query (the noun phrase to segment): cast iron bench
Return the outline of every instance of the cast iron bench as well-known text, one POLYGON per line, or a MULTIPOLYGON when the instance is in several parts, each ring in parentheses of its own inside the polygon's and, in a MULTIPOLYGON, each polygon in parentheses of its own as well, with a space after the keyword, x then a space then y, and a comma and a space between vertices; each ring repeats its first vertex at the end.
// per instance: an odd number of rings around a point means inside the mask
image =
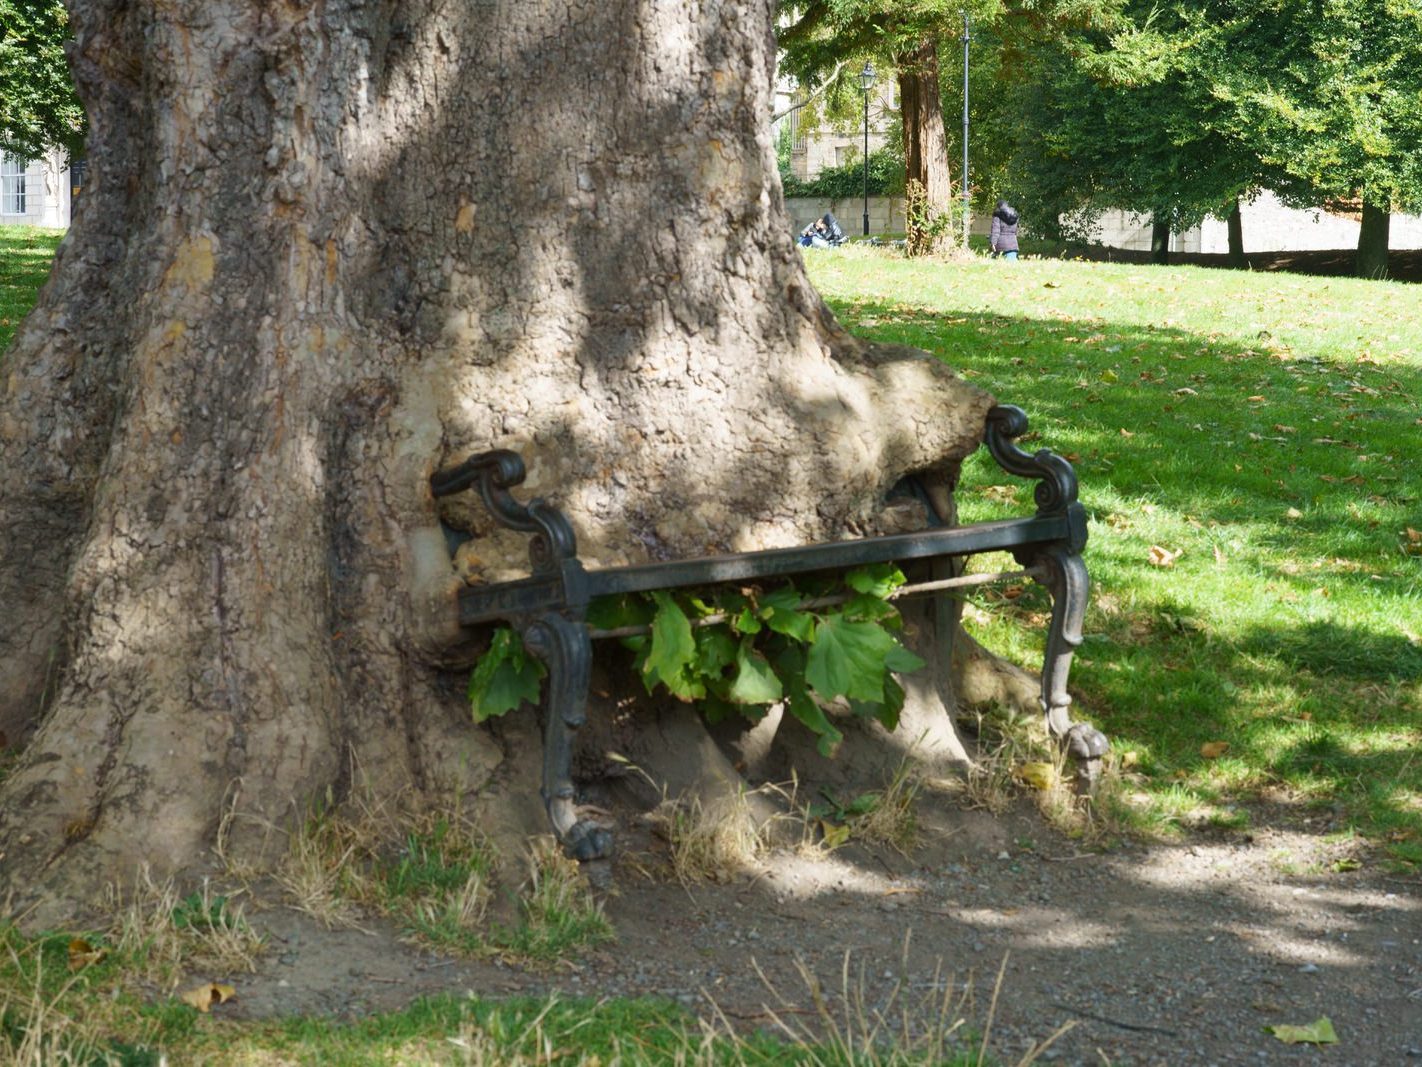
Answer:
MULTIPOLYGON (((1081 777, 1094 778, 1109 743, 1091 726, 1070 721, 1067 680, 1074 649, 1079 646, 1089 584, 1081 553, 1087 538, 1087 518, 1077 498, 1077 478, 1067 460, 1045 449, 1029 455, 1013 443, 1028 427, 1021 409, 1000 404, 988 412, 984 438, 991 455, 1007 473, 1036 480, 1034 516, 782 549, 588 570, 578 558, 574 533, 565 515, 539 498, 520 505, 508 490, 525 480, 522 457, 506 449, 479 454, 431 477, 432 493, 439 498, 476 486, 487 509, 501 526, 530 535, 531 576, 523 579, 461 588, 458 593, 458 620, 466 628, 503 620, 520 631, 525 646, 547 669, 542 795, 552 827, 568 852, 582 861, 608 856, 612 843, 609 831, 577 818, 571 772, 574 732, 585 723, 593 634, 585 620, 589 601, 600 596, 855 568, 870 563, 928 560, 944 563, 986 551, 1007 551, 1050 593, 1053 603, 1044 658, 1040 696, 1049 735, 1075 759, 1081 777)), ((975 575, 955 577, 951 576, 920 587, 938 592, 979 581, 975 575)))

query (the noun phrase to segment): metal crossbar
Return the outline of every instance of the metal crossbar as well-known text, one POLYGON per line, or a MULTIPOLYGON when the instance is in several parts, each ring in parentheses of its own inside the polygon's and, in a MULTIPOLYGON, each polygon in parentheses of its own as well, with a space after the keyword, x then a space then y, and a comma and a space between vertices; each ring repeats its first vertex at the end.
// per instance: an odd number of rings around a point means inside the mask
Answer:
MULTIPOLYGON (((1007 551, 1051 594, 1053 605, 1042 676, 1041 700, 1049 734, 1079 761, 1082 775, 1093 778, 1108 747, 1105 737, 1090 726, 1070 721, 1067 681, 1072 655, 1079 644, 1089 585, 1081 553, 1087 538, 1086 512, 1077 499, 1076 476, 1067 460, 1045 449, 1029 455, 1013 443, 1028 428, 1025 414, 1016 407, 1001 405, 989 410, 983 439, 996 462, 1009 473, 1036 480, 1036 513, 1028 517, 756 552, 588 570, 577 557, 576 538, 565 515, 540 499, 521 505, 508 490, 525 480, 522 458, 507 450, 478 454, 430 479, 436 498, 475 488, 499 525, 530 535, 531 576, 520 580, 460 588, 457 620, 467 628, 501 620, 520 629, 526 648, 545 663, 548 673, 542 793, 552 826, 569 852, 583 861, 609 855, 613 842, 607 830, 577 818, 570 772, 575 731, 585 723, 593 633, 586 623, 586 609, 594 597, 853 568, 867 563, 957 559, 987 551, 1007 551)), ((948 589, 981 581, 977 575, 928 582, 918 591, 944 594, 948 589)))

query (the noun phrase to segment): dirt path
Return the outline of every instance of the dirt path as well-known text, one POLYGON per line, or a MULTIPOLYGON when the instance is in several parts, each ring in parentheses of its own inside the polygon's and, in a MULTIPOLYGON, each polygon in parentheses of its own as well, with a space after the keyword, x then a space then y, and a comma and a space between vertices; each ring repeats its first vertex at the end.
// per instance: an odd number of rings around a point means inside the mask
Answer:
POLYGON ((377 922, 366 931, 326 930, 294 912, 275 907, 249 916, 271 945, 256 975, 230 976, 240 991, 229 1009, 234 1018, 313 1013, 344 1018, 401 1007, 418 995, 448 991, 495 997, 518 993, 671 997, 704 1014, 714 1005, 738 1028, 768 1025, 774 1008, 789 1022, 813 1018, 809 974, 838 1000, 847 957, 852 997, 868 1009, 929 1004, 971 988, 960 1012, 981 1029, 999 968, 1006 962, 989 1045, 1009 1063, 1066 1021, 1077 1023, 1042 1059, 1069 1064, 1422 1064, 1422 879, 1387 875, 1364 857, 1361 870, 1347 870, 1357 853, 1304 831, 1273 830, 1087 855, 1026 811, 999 817, 944 808, 926 813, 925 842, 911 859, 847 849, 813 861, 789 857, 727 883, 686 888, 640 874, 638 857, 655 860, 656 842, 629 834, 605 902, 618 942, 554 972, 438 958, 406 945, 377 922), (1340 1042, 1326 1050, 1282 1044, 1265 1027, 1311 1023, 1323 1015, 1332 1020, 1340 1042))

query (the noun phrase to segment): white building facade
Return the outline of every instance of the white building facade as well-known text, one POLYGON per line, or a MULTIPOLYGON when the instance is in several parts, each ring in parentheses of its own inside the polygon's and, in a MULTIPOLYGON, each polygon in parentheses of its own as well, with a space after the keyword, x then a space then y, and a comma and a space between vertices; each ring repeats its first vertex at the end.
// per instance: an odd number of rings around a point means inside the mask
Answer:
POLYGON ((61 229, 69 227, 74 198, 79 190, 63 153, 53 152, 43 159, 26 160, 8 153, 0 152, 0 225, 25 225, 61 229))

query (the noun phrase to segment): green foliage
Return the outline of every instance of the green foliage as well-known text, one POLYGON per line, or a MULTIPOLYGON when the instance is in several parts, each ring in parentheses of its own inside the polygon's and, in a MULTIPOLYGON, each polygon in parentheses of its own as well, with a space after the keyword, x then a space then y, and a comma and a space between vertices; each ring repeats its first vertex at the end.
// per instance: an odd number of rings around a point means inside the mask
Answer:
POLYGON ((70 35, 67 13, 59 0, 0 0, 0 148, 27 159, 41 157, 51 148, 61 148, 73 158, 82 145, 85 131, 85 116, 75 94, 63 48, 70 35))
POLYGON ((539 696, 540 684, 547 672, 542 663, 527 653, 517 635, 509 628, 500 628, 494 631, 489 650, 480 659, 471 676, 468 692, 474 722, 482 722, 493 717, 501 716, 524 702, 536 703, 539 696))
POLYGON ((979 45, 1013 57, 999 67, 985 105, 995 113, 980 126, 1006 148, 997 180, 1017 191, 1016 203, 1051 237, 1074 235, 1050 231, 1057 216, 1077 211, 1082 224, 1109 207, 1142 212, 1178 231, 1210 215, 1223 217, 1234 202, 1267 187, 1298 206, 1317 206, 1333 199, 1359 199, 1381 209, 1422 206, 1422 162, 1416 149, 1422 137, 1422 8, 1389 0, 1320 4, 1299 0, 1240 5, 1229 0, 1194 0, 1162 7, 1151 0, 1118 0, 1084 21, 1042 21, 1034 4, 1007 5, 1005 16, 986 28, 979 45))
MULTIPOLYGON (((661 688, 682 701, 698 702, 712 720, 737 713, 756 722, 770 705, 785 701, 790 712, 818 736, 820 750, 830 756, 842 739, 823 707, 842 697, 857 715, 876 718, 891 730, 896 726, 905 694, 892 675, 921 669, 923 661, 903 647, 891 631, 902 625, 897 611, 887 600, 905 579, 893 564, 875 564, 849 571, 838 588, 832 583, 785 584, 772 589, 718 586, 698 591, 656 590, 644 596, 601 597, 589 611, 589 624, 602 629, 633 627, 646 630, 623 638, 649 693, 661 688)), ((531 663, 514 631, 501 627, 471 678, 470 697, 477 722, 537 697, 537 682, 527 667, 531 663)))
MULTIPOLYGON (((837 167, 823 169, 816 178, 805 181, 796 178, 785 169, 781 175, 784 194, 787 198, 820 198, 837 200, 857 198, 865 194, 865 176, 862 157, 837 167)), ((891 145, 869 153, 868 196, 901 196, 904 189, 904 167, 901 146, 891 145)))

